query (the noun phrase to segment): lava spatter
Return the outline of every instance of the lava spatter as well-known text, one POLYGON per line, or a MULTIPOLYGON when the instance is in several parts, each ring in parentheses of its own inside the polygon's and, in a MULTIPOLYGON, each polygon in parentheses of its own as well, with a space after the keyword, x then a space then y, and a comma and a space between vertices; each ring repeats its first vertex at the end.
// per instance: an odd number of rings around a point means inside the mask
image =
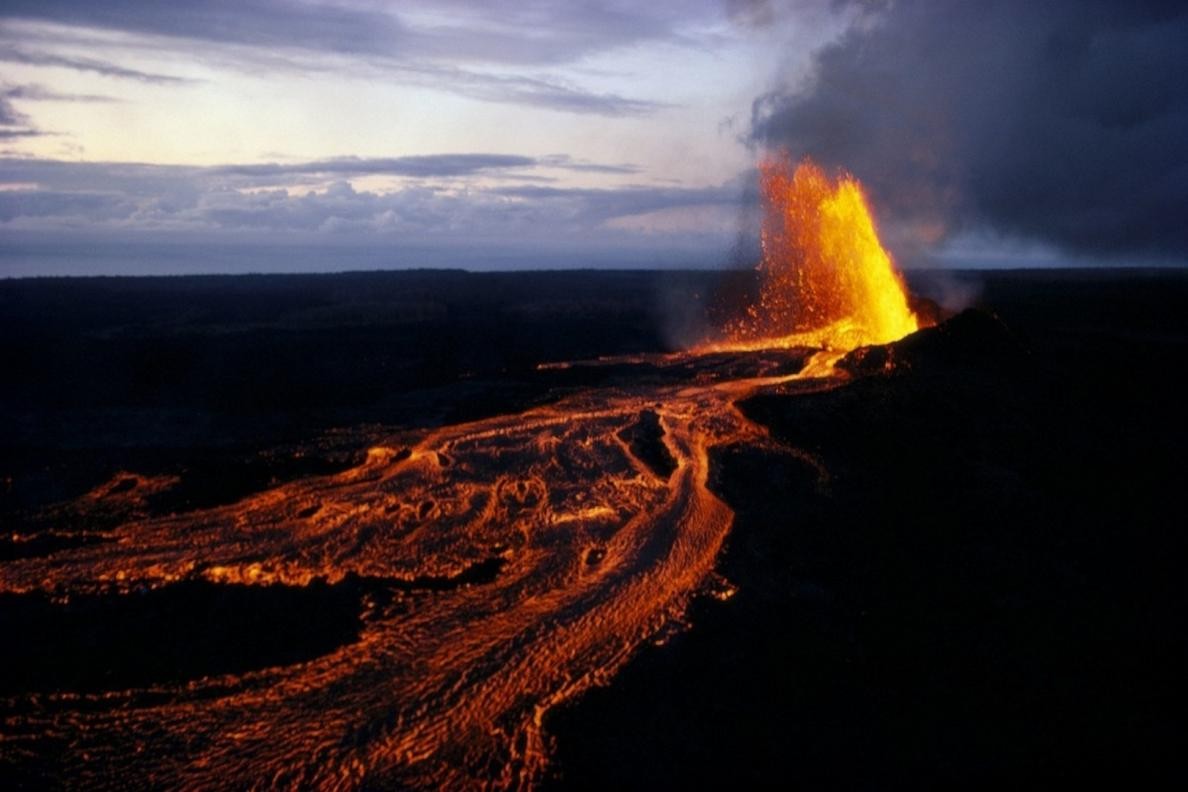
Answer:
POLYGON ((843 353, 861 346, 890 343, 920 328, 920 321, 909 307, 906 289, 891 257, 880 241, 870 207, 859 181, 844 173, 834 180, 808 158, 794 165, 787 154, 774 154, 760 164, 760 183, 763 207, 762 256, 757 268, 761 286, 757 300, 726 325, 725 337, 708 344, 707 348, 740 350, 802 346, 843 353))

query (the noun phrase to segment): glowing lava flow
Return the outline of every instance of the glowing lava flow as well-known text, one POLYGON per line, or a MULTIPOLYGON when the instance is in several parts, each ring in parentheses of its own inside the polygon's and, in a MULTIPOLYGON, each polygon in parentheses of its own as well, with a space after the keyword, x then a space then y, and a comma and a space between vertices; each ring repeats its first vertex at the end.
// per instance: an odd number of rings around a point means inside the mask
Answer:
MULTIPOLYGON (((712 447, 771 441, 733 405, 758 389, 829 371, 827 366, 792 375, 812 352, 786 349, 776 355, 736 354, 718 371, 697 354, 619 361, 652 366, 653 378, 582 392, 544 408, 384 440, 355 469, 277 487, 228 506, 188 514, 130 521, 111 532, 112 541, 0 564, 0 592, 126 596, 186 579, 248 584, 334 582, 353 575, 390 587, 390 599, 363 602, 360 639, 315 659, 251 671, 101 693, 49 692, 0 700, 0 760, 18 765, 26 759, 56 768, 59 783, 85 788, 462 788, 531 786, 547 760, 541 720, 549 708, 611 678, 639 645, 681 621, 691 597, 707 586, 734 513, 707 488, 712 447), (410 581, 458 579, 469 568, 496 560, 499 568, 491 582, 411 592, 410 581), (624 436, 654 430, 652 453, 643 453, 624 436)), ((702 351, 811 346, 831 352, 899 338, 917 326, 855 182, 845 179, 832 186, 815 166, 765 165, 763 295, 744 320, 731 325, 728 341, 702 351)))
POLYGON ((764 433, 732 405, 757 388, 790 379, 787 375, 593 390, 544 408, 437 430, 372 448, 365 463, 342 473, 285 485, 229 506, 187 515, 133 522, 117 530, 118 541, 0 566, 0 591, 133 592, 189 577, 257 584, 339 579, 351 573, 399 582, 427 576, 447 578, 484 559, 504 559, 493 583, 406 595, 365 609, 361 639, 313 661, 167 686, 97 694, 51 693, 45 706, 7 704, 0 752, 62 752, 54 762, 69 783, 94 789, 133 786, 204 788, 228 786, 302 788, 522 786, 538 778, 547 754, 540 723, 548 708, 610 678, 638 645, 681 620, 689 599, 708 582, 734 513, 707 488, 709 448, 723 443, 764 442, 764 433), (647 414, 655 417, 672 472, 643 460, 621 436, 647 414))

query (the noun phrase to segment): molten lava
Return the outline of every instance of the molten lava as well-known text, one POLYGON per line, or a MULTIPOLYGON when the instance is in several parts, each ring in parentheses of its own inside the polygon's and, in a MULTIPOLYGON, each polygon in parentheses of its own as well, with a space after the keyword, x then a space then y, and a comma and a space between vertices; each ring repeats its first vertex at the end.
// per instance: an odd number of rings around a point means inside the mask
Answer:
MULTIPOLYGON (((731 377, 585 389, 549 406, 432 430, 378 438, 359 465, 340 473, 279 485, 223 507, 130 521, 114 529, 111 541, 0 563, 0 593, 130 597, 188 580, 252 586, 334 584, 353 576, 390 590, 385 598, 361 605, 359 639, 311 661, 94 694, 61 689, 0 701, 0 770, 40 760, 60 774, 52 785, 104 790, 132 787, 353 789, 358 788, 478 789, 531 787, 541 777, 549 752, 541 721, 547 711, 610 679, 640 645, 680 627, 691 598, 700 592, 724 599, 731 590, 713 571, 734 514, 709 488, 710 450, 721 445, 767 443, 766 431, 743 416, 733 402, 796 375, 768 376, 756 370, 731 377), (491 568, 491 579, 471 585, 466 570, 491 568)), ((657 367, 687 365, 681 358, 656 358, 657 367)), ((107 497, 132 497, 114 485, 107 497)), ((789 349, 789 362, 804 356, 789 349)))
POLYGON ((762 230, 761 289, 758 302, 748 307, 745 316, 727 325, 727 342, 715 344, 715 348, 740 350, 800 346, 816 347, 837 352, 868 345, 890 343, 920 328, 918 319, 910 309, 902 280, 880 241, 867 200, 858 181, 848 174, 831 181, 821 168, 807 159, 794 167, 787 155, 771 157, 760 166, 764 214, 762 230))
POLYGON ((49 786, 208 788, 529 788, 541 778, 549 753, 542 720, 549 709, 611 679, 639 646, 682 624, 691 599, 701 591, 724 600, 734 589, 713 572, 734 512, 710 490, 711 451, 731 444, 764 445, 812 463, 823 487, 829 472, 807 451, 778 446, 734 404, 768 387, 790 388, 794 379, 826 376, 804 387, 833 387, 832 362, 849 348, 895 340, 918 328, 899 278, 879 241, 863 193, 852 177, 830 182, 819 168, 782 159, 763 165, 764 222, 761 296, 745 317, 728 327, 727 342, 690 353, 605 361, 638 370, 636 377, 578 390, 543 407, 430 430, 377 436, 364 461, 350 470, 273 487, 226 506, 157 516, 144 510, 142 493, 175 483, 125 474, 76 503, 77 514, 114 501, 110 513, 129 515, 98 541, 38 557, 0 561, 0 595, 130 597, 186 581, 255 586, 365 580, 386 595, 360 603, 358 639, 319 657, 240 673, 215 673, 182 683, 145 683, 98 693, 50 689, 0 699, 0 772, 29 765, 53 768, 49 786), (491 569, 489 578, 473 584, 469 570, 491 569), (725 349, 747 354, 699 355, 725 349))

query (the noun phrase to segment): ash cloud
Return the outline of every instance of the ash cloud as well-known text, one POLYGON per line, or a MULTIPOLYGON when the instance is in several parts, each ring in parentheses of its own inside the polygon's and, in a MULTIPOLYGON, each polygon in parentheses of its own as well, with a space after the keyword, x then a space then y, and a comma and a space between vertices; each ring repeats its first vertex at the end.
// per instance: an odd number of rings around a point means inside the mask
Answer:
POLYGON ((1188 80, 1188 6, 1182 3, 1085 1, 956 3, 898 0, 876 14, 862 13, 845 35, 816 54, 812 78, 758 98, 753 109, 751 140, 849 170, 868 185, 882 214, 925 247, 965 232, 986 232, 1052 244, 1072 254, 1108 257, 1150 255, 1182 260, 1188 257, 1188 224, 1183 223, 1183 207, 1188 205, 1188 80))

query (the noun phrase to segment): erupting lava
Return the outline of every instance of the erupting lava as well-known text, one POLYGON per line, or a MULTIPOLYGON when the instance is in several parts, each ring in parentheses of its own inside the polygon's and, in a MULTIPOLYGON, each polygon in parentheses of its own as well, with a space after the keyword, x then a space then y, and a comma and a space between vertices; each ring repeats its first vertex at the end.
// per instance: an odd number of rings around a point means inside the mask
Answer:
MULTIPOLYGON (((365 462, 344 472, 274 487, 230 505, 182 514, 132 519, 93 544, 0 564, 0 593, 26 595, 130 597, 189 579, 254 586, 363 579, 385 596, 361 602, 359 639, 312 660, 185 681, 101 692, 47 691, 0 700, 0 765, 47 761, 61 783, 94 789, 134 787, 433 788, 516 787, 538 780, 548 752, 541 721, 550 708, 610 679, 637 647, 682 620, 691 596, 710 587, 729 593, 713 570, 734 514, 710 489, 710 452, 728 444, 774 445, 734 404, 742 398, 800 377, 832 374, 831 362, 846 349, 894 340, 918 328, 890 259, 881 246, 860 188, 850 177, 833 184, 811 163, 792 168, 785 158, 763 165, 764 221, 761 299, 728 330, 728 341, 687 354, 616 360, 637 373, 568 395, 545 407, 427 431, 377 438, 365 462), (493 579, 476 586, 465 582, 468 568, 493 569, 493 579)), ((779 447, 815 465, 823 483, 829 474, 806 452, 779 447)), ((93 497, 124 497, 115 485, 93 497)), ((841 377, 803 386, 830 387, 841 377)))
POLYGON ((876 232, 874 221, 859 182, 846 174, 832 182, 820 167, 807 159, 794 167, 786 154, 768 158, 760 167, 764 213, 762 230, 761 289, 758 302, 748 307, 745 316, 726 327, 728 340, 713 347, 734 350, 803 346, 845 352, 860 346, 889 343, 919 329, 919 322, 909 307, 904 285, 876 232))

